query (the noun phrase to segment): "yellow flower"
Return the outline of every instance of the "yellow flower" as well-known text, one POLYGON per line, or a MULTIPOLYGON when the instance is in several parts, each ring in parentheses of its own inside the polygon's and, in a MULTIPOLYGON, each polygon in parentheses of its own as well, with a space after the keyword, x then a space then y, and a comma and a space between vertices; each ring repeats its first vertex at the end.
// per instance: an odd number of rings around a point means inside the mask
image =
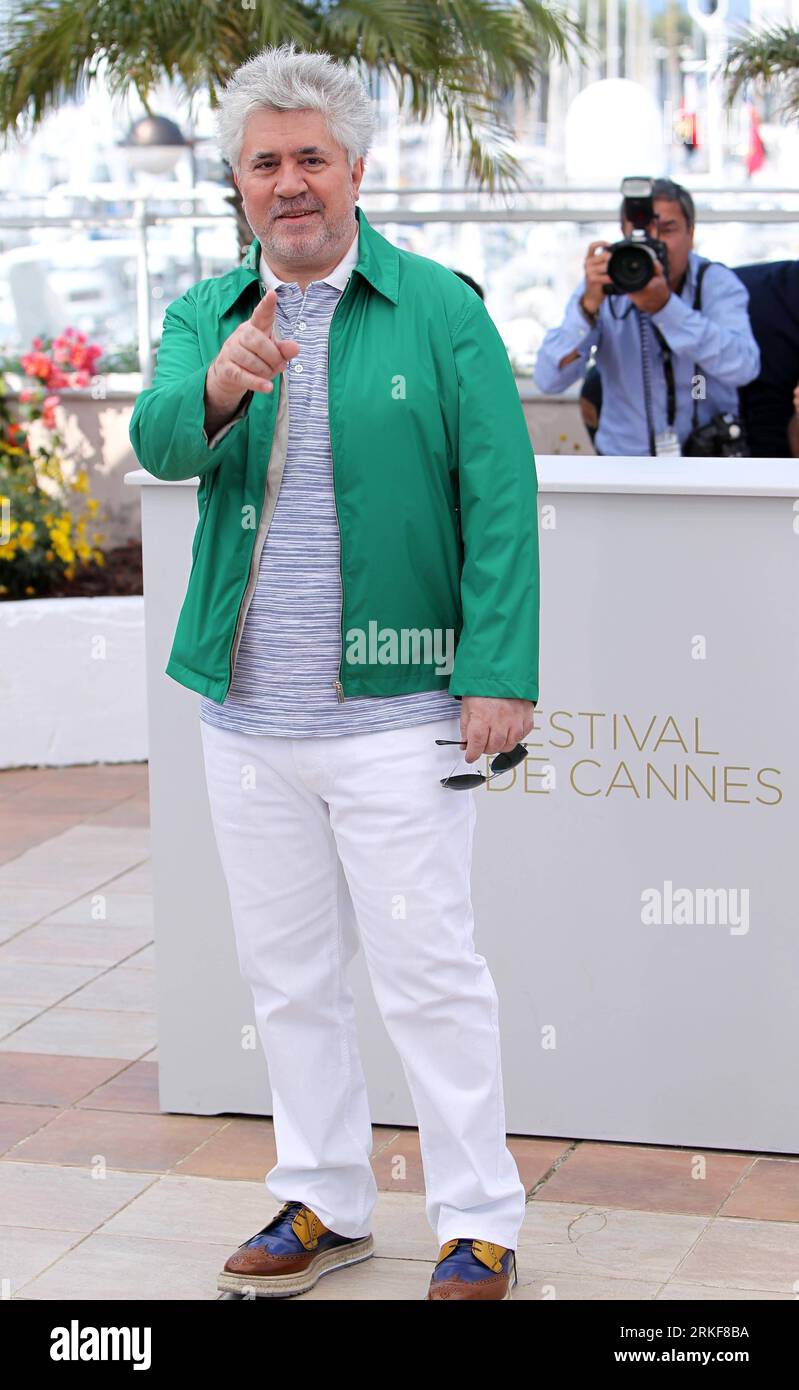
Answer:
POLYGON ((88 483, 89 479, 87 470, 82 469, 72 481, 73 490, 79 492, 88 492, 88 483))
POLYGON ((25 593, 31 595, 35 594, 36 590, 33 586, 28 585, 25 589, 25 593))
POLYGON ((99 501, 94 498, 89 498, 86 503, 87 511, 90 516, 96 515, 99 508, 99 501))
POLYGON ((94 556, 96 561, 99 566, 103 566, 105 563, 105 558, 103 552, 99 550, 94 550, 94 556))

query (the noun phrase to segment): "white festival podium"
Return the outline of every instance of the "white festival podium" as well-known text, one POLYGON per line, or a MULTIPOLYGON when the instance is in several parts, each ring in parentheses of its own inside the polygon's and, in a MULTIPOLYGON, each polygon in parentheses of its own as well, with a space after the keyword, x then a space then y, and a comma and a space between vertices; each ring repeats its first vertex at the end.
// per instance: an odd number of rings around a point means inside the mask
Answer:
MULTIPOLYGON (((473 874, 476 949, 487 958, 499 995, 507 1130, 513 1134, 794 1153, 799 1151, 799 918, 795 872, 799 856, 799 461, 538 457, 541 576, 540 696, 527 764, 479 791, 473 874)), ((272 1114, 268 1071, 254 1028, 251 995, 239 972, 227 893, 213 835, 202 763, 198 696, 164 674, 188 575, 197 510, 196 482, 164 483, 137 469, 125 481, 141 487, 161 1110, 197 1114, 272 1114)), ((350 968, 373 1123, 416 1125, 402 1065, 379 1017, 361 950, 350 968)))

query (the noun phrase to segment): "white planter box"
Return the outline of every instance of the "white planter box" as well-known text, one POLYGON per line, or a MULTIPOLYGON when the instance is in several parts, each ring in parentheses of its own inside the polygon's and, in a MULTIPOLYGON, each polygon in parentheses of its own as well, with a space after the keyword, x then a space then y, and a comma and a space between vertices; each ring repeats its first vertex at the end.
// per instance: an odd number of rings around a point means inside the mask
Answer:
POLYGON ((0 768, 142 761, 148 758, 145 674, 144 605, 142 596, 32 599, 0 602, 0 768))

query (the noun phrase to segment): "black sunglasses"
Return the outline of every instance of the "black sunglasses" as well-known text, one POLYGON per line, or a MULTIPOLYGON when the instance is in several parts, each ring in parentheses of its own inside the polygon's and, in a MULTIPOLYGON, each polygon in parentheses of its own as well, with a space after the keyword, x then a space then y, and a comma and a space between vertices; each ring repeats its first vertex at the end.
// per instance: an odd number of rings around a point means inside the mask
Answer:
MULTIPOLYGON (((473 789, 518 765, 528 756, 526 743, 518 743, 513 750, 498 753, 490 762, 491 774, 487 777, 482 773, 471 773, 451 775, 440 780, 443 787, 457 790, 473 789)), ((452 745, 467 746, 466 740, 457 740, 435 739, 436 745, 452 745)))

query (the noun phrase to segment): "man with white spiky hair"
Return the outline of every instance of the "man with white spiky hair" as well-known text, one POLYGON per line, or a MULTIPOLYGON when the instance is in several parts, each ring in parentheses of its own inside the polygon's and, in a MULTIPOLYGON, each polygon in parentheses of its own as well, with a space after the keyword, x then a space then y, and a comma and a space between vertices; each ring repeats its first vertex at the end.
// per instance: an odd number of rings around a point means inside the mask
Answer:
POLYGON ((230 900, 240 966, 252 990, 257 1027, 269 1069, 277 1160, 264 1179, 281 1210, 225 1262, 218 1288, 274 1297, 303 1293, 322 1275, 370 1257, 376 1184, 371 1165, 372 1129, 347 966, 361 943, 381 1017, 401 1059, 418 1120, 428 1217, 440 1250, 426 1298, 510 1299, 526 1193, 506 1142, 497 994, 486 960, 474 948, 470 879, 476 789, 487 776, 451 767, 459 747, 468 765, 487 754, 492 778, 522 763, 538 697, 538 530, 536 465, 508 354, 479 294, 438 262, 395 247, 370 225, 357 201, 374 127, 374 107, 357 73, 331 57, 285 44, 259 53, 238 69, 220 95, 217 129, 255 238, 241 266, 192 287, 168 308, 153 382, 136 400, 130 436, 142 466, 164 480, 200 478, 191 572, 166 672, 198 694, 209 806, 230 900))

